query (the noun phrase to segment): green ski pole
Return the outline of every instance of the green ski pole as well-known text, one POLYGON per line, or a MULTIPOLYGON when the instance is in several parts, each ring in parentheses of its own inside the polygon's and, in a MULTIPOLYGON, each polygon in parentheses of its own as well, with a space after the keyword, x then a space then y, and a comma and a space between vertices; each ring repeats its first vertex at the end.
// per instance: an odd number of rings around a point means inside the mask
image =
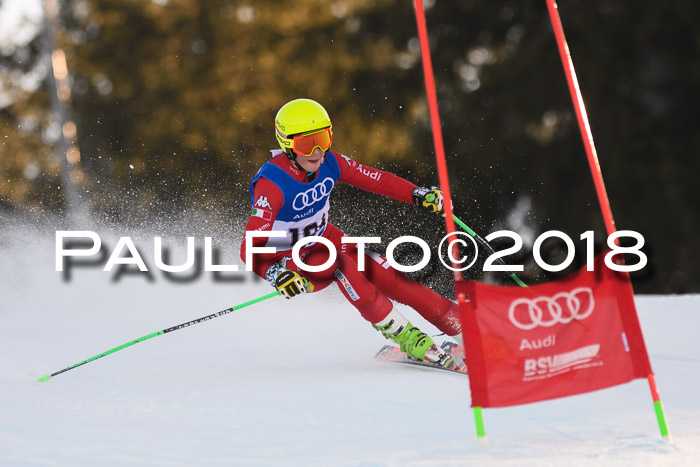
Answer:
MULTIPOLYGON (((492 255, 496 253, 494 249, 490 245, 487 241, 477 234, 471 229, 463 222, 454 215, 453 216, 454 221, 480 244, 486 248, 492 255)), ((528 287, 525 283, 517 277, 515 273, 511 273, 510 276, 516 283, 522 287, 528 287)), ((499 258, 495 259, 502 265, 506 264, 499 258)))
POLYGON ((49 375, 45 375, 38 379, 39 383, 48 381, 55 376, 103 357, 111 354, 128 347, 160 335, 175 331, 215 318, 219 317, 234 311, 248 306, 273 297, 279 295, 279 291, 275 291, 263 296, 238 305, 201 318, 184 323, 140 337, 83 361, 53 373, 49 375))

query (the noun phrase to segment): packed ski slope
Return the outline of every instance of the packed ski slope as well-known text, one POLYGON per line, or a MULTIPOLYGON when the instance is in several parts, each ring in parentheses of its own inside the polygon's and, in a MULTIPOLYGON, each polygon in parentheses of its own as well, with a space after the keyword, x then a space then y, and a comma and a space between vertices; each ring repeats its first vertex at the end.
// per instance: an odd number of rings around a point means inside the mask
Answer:
MULTIPOLYGON (((269 286, 240 272, 241 282, 217 283, 209 275, 185 284, 171 283, 156 269, 150 282, 142 275, 125 275, 117 280, 99 267, 75 269, 69 283, 54 268, 54 230, 40 236, 4 229, 0 239, 0 466, 52 465, 79 466, 352 465, 373 466, 438 465, 700 465, 700 403, 697 389, 700 382, 700 296, 637 297, 640 316, 675 443, 661 442, 646 381, 641 380, 601 392, 520 407, 484 411, 489 444, 485 448, 476 443, 467 379, 462 375, 374 361, 371 356, 386 342, 333 290, 288 301, 277 297, 216 319, 152 339, 60 375, 43 384, 36 379, 138 337, 215 312, 270 292, 269 286)), ((405 313, 420 322, 409 309, 405 313)))

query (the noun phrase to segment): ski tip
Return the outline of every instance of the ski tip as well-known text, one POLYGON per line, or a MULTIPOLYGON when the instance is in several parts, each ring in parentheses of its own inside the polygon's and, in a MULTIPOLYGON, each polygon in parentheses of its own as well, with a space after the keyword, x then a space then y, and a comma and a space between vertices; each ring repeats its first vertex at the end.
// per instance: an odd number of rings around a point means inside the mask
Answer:
POLYGON ((51 379, 51 375, 44 375, 37 380, 39 382, 46 382, 50 380, 51 379))

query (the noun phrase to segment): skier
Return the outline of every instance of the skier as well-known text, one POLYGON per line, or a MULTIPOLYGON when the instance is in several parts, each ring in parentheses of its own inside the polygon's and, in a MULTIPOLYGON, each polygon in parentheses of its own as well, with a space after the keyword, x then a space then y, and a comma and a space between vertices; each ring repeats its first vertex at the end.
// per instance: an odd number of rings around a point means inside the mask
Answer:
MULTIPOLYGON (((340 242, 346 234, 329 222, 329 196, 336 182, 344 182, 358 188, 422 207, 444 217, 442 192, 436 187, 422 188, 391 173, 366 166, 335 151, 330 150, 332 142, 332 123, 324 107, 311 99, 296 99, 285 104, 276 114, 275 131, 280 150, 273 150, 271 160, 264 164, 251 181, 250 188, 253 210, 245 228, 246 232, 284 231, 285 237, 254 238, 251 244, 256 247, 276 247, 276 253, 256 253, 252 258, 252 270, 265 279, 287 298, 309 292, 319 291, 336 281, 345 298, 386 338, 398 343, 402 351, 411 357, 449 367, 454 365, 453 359, 435 344, 432 338, 411 324, 392 304, 392 300, 408 305, 443 332, 462 344, 461 327, 456 304, 392 268, 384 257, 369 249, 359 250, 356 245, 340 242), (303 271, 292 259, 291 250, 299 239, 313 235, 323 237, 333 243, 338 254, 331 266, 320 272, 303 271), (364 255, 365 271, 358 271, 359 254, 364 255)), ((300 250, 300 258, 306 265, 315 266, 323 265, 329 257, 329 248, 319 243, 309 243, 300 250)), ((246 242, 244 238, 241 248, 241 258, 246 262, 246 242)))

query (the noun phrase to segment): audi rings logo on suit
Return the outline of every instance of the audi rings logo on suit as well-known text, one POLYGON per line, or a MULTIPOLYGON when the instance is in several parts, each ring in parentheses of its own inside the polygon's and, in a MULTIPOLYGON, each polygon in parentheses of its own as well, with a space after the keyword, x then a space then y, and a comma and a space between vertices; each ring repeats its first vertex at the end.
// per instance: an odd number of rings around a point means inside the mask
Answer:
POLYGON ((334 180, 327 176, 324 180, 316 184, 312 187, 305 191, 297 194, 292 203, 294 210, 299 211, 311 206, 318 202, 323 200, 328 197, 335 184, 334 180))

